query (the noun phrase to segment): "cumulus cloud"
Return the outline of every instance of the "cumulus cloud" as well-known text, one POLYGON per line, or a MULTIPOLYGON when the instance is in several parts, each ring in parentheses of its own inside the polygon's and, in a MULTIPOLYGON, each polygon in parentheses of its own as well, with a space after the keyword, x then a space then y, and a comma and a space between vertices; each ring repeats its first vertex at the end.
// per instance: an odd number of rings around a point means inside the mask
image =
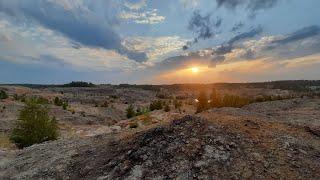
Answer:
POLYGON ((164 18, 166 17, 158 15, 158 11, 157 9, 153 9, 151 10, 147 10, 142 12, 136 11, 125 11, 121 12, 119 16, 120 18, 125 20, 129 20, 138 24, 157 24, 162 22, 166 19, 164 18))
MULTIPOLYGON (((121 54, 128 56, 128 58, 141 62, 146 60, 146 55, 143 53, 130 51, 121 45, 121 37, 113 30, 114 18, 106 19, 98 16, 90 10, 90 4, 84 3, 84 1, 78 0, 71 1, 69 0, 60 0, 56 1, 48 0, 20 1, 16 0, 2 0, 0 3, 0 11, 29 23, 38 23, 46 27, 62 34, 69 38, 86 46, 97 47, 113 50, 121 54)), ((114 1, 106 1, 105 3, 106 7, 112 7, 114 1)), ((107 11, 111 9, 106 9, 107 11)))

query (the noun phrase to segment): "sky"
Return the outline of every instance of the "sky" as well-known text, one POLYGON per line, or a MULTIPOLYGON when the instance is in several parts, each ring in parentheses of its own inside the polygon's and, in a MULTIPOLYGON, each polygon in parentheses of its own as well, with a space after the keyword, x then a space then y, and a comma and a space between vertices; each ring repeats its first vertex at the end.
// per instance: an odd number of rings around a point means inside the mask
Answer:
POLYGON ((207 83, 222 82, 250 82, 282 80, 311 79, 320 79, 320 0, 157 0, 30 0, 26 1, 16 0, 0 0, 0 83, 58 84, 73 81, 87 81, 103 84, 118 84, 122 83, 139 84, 207 83))

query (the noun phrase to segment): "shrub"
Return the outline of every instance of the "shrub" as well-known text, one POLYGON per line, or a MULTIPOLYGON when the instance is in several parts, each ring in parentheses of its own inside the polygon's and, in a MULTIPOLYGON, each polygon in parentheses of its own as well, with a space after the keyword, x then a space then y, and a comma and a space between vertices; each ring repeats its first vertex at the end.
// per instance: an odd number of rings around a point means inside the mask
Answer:
POLYGON ((210 107, 221 107, 222 104, 220 103, 222 103, 221 96, 217 93, 216 89, 213 89, 210 95, 210 104, 209 102, 210 107))
POLYGON ((37 104, 41 104, 46 105, 44 104, 49 104, 49 100, 45 98, 41 97, 36 97, 34 98, 37 104))
POLYGON ((246 98, 242 98, 242 97, 234 95, 225 95, 223 98, 223 107, 239 107, 237 108, 241 107, 250 103, 250 100, 246 98))
POLYGON ((27 147, 37 143, 40 143, 51 140, 56 140, 58 136, 58 131, 57 122, 55 118, 51 118, 49 117, 47 108, 37 103, 35 99, 31 99, 26 102, 26 106, 21 110, 17 121, 16 126, 13 130, 10 139, 20 148, 27 147))
POLYGON ((139 116, 145 114, 146 114, 150 111, 149 110, 148 108, 142 108, 138 107, 136 111, 136 114, 134 115, 139 116))
POLYGON ((149 107, 150 111, 158 110, 161 110, 163 107, 163 102, 160 100, 155 100, 157 101, 153 101, 152 104, 151 102, 149 107))
POLYGON ((58 106, 62 106, 63 105, 63 101, 58 97, 55 97, 54 102, 55 105, 58 106))
POLYGON ((5 91, 1 90, 0 93, 0 99, 7 99, 8 97, 7 93, 5 91))
POLYGON ((169 112, 171 110, 169 105, 167 103, 164 108, 165 113, 166 112, 169 112))
POLYGON ((208 101, 207 96, 205 92, 200 92, 198 99, 197 109, 196 112, 198 113, 203 111, 207 109, 208 109, 208 101))
POLYGON ((179 101, 175 99, 173 102, 175 109, 179 109, 182 105, 182 101, 179 101))
POLYGON ((63 102, 63 106, 62 104, 63 110, 67 110, 68 106, 69 106, 67 102, 63 102))
POLYGON ((127 109, 126 110, 127 114, 127 118, 131 118, 135 116, 135 113, 133 105, 129 105, 127 109))

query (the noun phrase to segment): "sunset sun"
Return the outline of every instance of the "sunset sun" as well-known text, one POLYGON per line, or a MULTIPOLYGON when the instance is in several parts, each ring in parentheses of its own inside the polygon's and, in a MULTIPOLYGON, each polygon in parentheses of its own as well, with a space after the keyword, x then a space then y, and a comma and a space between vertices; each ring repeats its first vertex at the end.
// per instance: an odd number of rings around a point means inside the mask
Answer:
POLYGON ((192 67, 191 69, 192 73, 198 73, 199 72, 199 68, 197 67, 192 67))

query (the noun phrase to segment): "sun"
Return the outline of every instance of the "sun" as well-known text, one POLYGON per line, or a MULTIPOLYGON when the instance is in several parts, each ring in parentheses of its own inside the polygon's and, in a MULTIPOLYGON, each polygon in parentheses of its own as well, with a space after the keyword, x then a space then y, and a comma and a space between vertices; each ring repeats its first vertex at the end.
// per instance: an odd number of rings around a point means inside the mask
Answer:
POLYGON ((199 68, 197 67, 192 67, 191 70, 193 73, 198 73, 199 72, 199 68))

